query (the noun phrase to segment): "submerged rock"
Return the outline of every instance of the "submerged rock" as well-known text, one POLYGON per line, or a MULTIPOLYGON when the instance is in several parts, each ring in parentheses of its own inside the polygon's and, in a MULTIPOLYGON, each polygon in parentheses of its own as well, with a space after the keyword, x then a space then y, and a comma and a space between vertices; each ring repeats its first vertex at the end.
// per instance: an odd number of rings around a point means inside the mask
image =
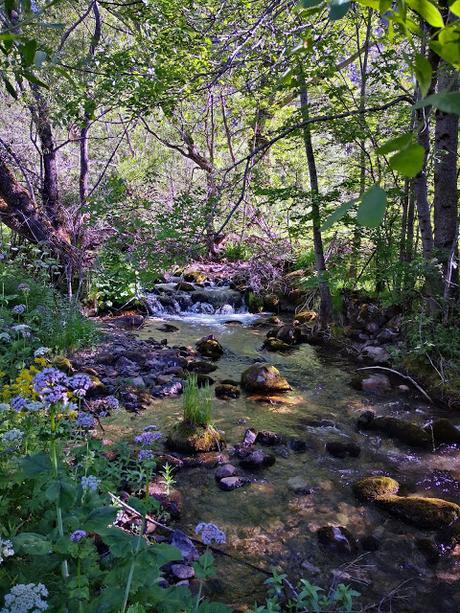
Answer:
POLYGON ((308 483, 300 476, 295 476, 290 478, 287 482, 288 488, 292 491, 297 495, 307 495, 312 493, 312 490, 308 483))
POLYGON ((231 491, 242 487, 248 483, 248 480, 243 478, 239 476, 233 476, 231 477, 225 477, 218 482, 218 487, 224 491, 231 491))
POLYGON ((276 459, 273 454, 268 454, 261 449, 257 449, 257 450, 250 452, 246 456, 241 458, 240 463, 241 466, 248 469, 258 469, 267 467, 271 466, 275 463, 276 459))
POLYGON ((330 455, 342 459, 348 456, 351 457, 359 457, 361 450, 360 446, 353 442, 347 442, 338 440, 336 441, 330 441, 326 443, 326 449, 330 455))
POLYGON ((411 497, 401 497, 393 495, 380 497, 374 500, 379 507, 405 522, 419 528, 431 529, 435 529, 447 527, 455 521, 460 518, 460 506, 456 504, 442 499, 432 498, 426 498, 417 496, 411 497))
POLYGON ((128 315, 122 315, 111 318, 107 320, 112 324, 118 327, 127 329, 132 328, 140 328, 144 323, 145 319, 142 315, 138 314, 130 314, 128 315))
POLYGON ((358 480, 353 486, 353 492, 358 499, 363 502, 371 502, 381 496, 395 495, 399 489, 399 483, 395 480, 389 477, 383 476, 370 476, 358 480))
POLYGON ((222 479, 236 476, 237 472, 237 471, 236 467, 231 464, 225 464, 218 467, 215 472, 215 479, 218 481, 222 479))
POLYGON ((394 417, 376 417, 372 411, 367 411, 359 416, 357 423, 359 428, 367 430, 372 430, 381 432, 410 446, 428 449, 432 448, 432 442, 431 435, 419 426, 410 422, 394 417))
POLYGON ((206 274, 200 271, 194 270, 189 270, 184 273, 183 277, 186 282, 200 284, 206 281, 206 274))
POLYGON ((435 421, 431 424, 425 427, 424 429, 427 433, 432 438, 435 445, 444 444, 460 444, 460 432, 447 418, 442 418, 435 421))
POLYGON ((264 445, 269 446, 273 446, 283 444, 284 440, 282 436, 274 432, 268 431, 261 431, 257 433, 256 441, 254 442, 264 445))
POLYGON ((262 346, 262 348, 272 352, 282 352, 291 350, 292 346, 277 338, 271 337, 265 340, 262 346))
POLYGON ((241 378, 241 385, 246 391, 253 392, 257 392, 269 394, 272 392, 282 392, 289 391, 291 388, 287 381, 274 366, 267 364, 256 363, 243 372, 241 378))
POLYGON ((251 428, 247 428, 245 432, 244 437, 243 435, 242 447, 245 448, 251 447, 255 443, 257 436, 257 432, 251 428))
POLYGON ((288 345, 294 345, 299 343, 301 339, 301 332, 298 326, 292 325, 284 325, 279 328, 276 332, 276 339, 279 340, 288 345))
POLYGON ((223 353, 223 349, 221 345, 217 339, 213 335, 209 335, 200 339, 196 344, 197 351, 204 356, 213 359, 217 359, 221 357, 223 353))
MULTIPOLYGON (((183 532, 179 530, 174 530, 171 537, 170 544, 174 547, 180 551, 180 555, 185 562, 193 562, 199 559, 199 554, 197 549, 189 537, 183 532)), ((177 559, 180 559, 179 554, 177 559)))
POLYGON ((234 399, 239 398, 241 393, 239 387, 234 385, 228 384, 220 384, 215 387, 215 393, 216 397, 225 399, 232 398, 234 399))
POLYGON ((194 453, 201 452, 218 451, 225 447, 225 442, 221 434, 211 426, 200 426, 182 421, 175 425, 169 433, 166 443, 167 447, 171 450, 183 453, 194 453))
POLYGON ((204 360, 199 360, 188 363, 186 367, 188 371, 195 373, 204 374, 208 374, 215 371, 218 367, 216 365, 204 360))
POLYGON ((352 533, 346 528, 342 526, 325 526, 318 529, 317 536, 319 543, 334 552, 340 554, 355 554, 359 548, 356 540, 352 533))
POLYGON ((361 383, 361 387, 362 391, 378 395, 382 395, 386 394, 391 391, 391 384, 389 379, 386 375, 382 374, 374 374, 362 379, 361 383))

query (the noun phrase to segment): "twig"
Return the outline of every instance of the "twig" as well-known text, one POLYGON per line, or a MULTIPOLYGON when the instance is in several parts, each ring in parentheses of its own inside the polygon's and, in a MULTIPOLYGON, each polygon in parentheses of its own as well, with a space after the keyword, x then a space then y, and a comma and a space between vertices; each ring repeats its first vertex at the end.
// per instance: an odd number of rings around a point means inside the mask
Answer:
POLYGON ((369 370, 376 370, 374 369, 390 372, 397 375, 405 380, 411 382, 416 389, 433 405, 433 401, 431 398, 419 384, 411 377, 403 374, 393 369, 387 367, 377 366, 371 366, 369 367, 365 367, 357 369, 358 371, 369 370))

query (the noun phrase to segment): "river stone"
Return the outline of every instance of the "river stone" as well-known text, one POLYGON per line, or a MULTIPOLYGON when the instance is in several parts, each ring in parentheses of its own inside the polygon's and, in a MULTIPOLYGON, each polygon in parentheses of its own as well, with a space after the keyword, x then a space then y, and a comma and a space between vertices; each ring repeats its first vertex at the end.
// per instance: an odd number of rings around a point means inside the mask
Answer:
POLYGON ((257 438, 257 434, 255 430, 248 428, 245 432, 242 443, 242 447, 246 447, 244 448, 250 447, 254 444, 257 438))
POLYGON ((296 320, 301 324, 308 323, 313 321, 317 319, 317 315, 318 316, 316 311, 308 310, 300 310, 295 316, 295 320, 296 320))
POLYGON ((319 543, 334 552, 340 554, 355 554, 358 549, 357 541, 350 531, 346 528, 342 526, 325 526, 318 529, 317 536, 319 543))
POLYGON ((366 392, 372 393, 378 395, 383 395, 391 391, 391 384, 389 379, 386 375, 378 373, 380 374, 373 374, 367 377, 362 379, 361 384, 361 389, 366 392))
POLYGON ((361 450, 360 446, 356 443, 337 440, 338 441, 328 441, 326 444, 326 449, 330 455, 342 459, 348 456, 351 457, 359 457, 361 450))
POLYGON ((186 369, 191 372, 202 374, 208 374, 215 371, 217 369, 216 365, 206 361, 202 360, 197 360, 199 361, 194 361, 187 364, 186 369))
POLYGON ((274 432, 268 431, 261 431, 257 433, 256 441, 254 442, 264 445, 269 446, 273 446, 282 444, 284 440, 282 436, 274 432))
POLYGON ((267 467, 271 466, 275 463, 276 459, 273 454, 268 454, 260 449, 258 449, 252 452, 251 452, 245 457, 241 458, 240 463, 241 466, 248 469, 258 469, 267 467))
POLYGON ((292 325, 284 325, 279 328, 276 333, 276 338, 281 341, 288 345, 294 345, 300 343, 301 332, 298 326, 292 325))
POLYGON ((237 471, 236 467, 230 464, 225 464, 218 467, 215 472, 215 479, 219 481, 219 480, 230 477, 234 477, 236 475, 237 471))
POLYGON ((183 277, 186 282, 200 284, 206 281, 206 274, 200 271, 194 270, 189 270, 184 273, 183 277))
POLYGON ((172 564, 170 568, 171 572, 176 579, 183 580, 190 579, 194 577, 195 573, 194 569, 190 566, 183 564, 172 564))
POLYGON ((226 384, 220 384, 215 387, 215 393, 216 397, 225 399, 232 398, 234 399, 239 398, 241 393, 239 387, 234 385, 226 384))
POLYGON ((170 544, 177 549, 178 549, 183 560, 191 563, 199 559, 199 554, 197 549, 189 537, 183 532, 179 530, 174 530, 171 539, 170 544))
POLYGON ((424 428, 424 429, 434 440, 435 445, 443 444, 460 444, 460 432, 447 418, 440 418, 424 428))
POLYGON ((197 351, 204 356, 213 359, 217 359, 221 357, 223 353, 223 349, 221 345, 217 339, 213 335, 209 335, 200 339, 196 344, 197 351))
POLYGON ((393 495, 397 493, 399 489, 399 483, 395 480, 389 477, 383 476, 370 476, 361 479, 354 483, 353 488, 353 492, 358 499, 363 502, 370 502, 381 496, 393 495))
POLYGON ((196 287, 191 283, 186 281, 182 281, 182 282, 177 283, 175 287, 175 290, 186 292, 192 292, 196 290, 196 287))
POLYGON ((272 392, 282 392, 289 391, 291 388, 287 381, 274 366, 267 364, 256 363, 243 372, 241 378, 241 385, 246 391, 253 392, 258 392, 266 394, 270 394, 272 392))
POLYGON ((460 518, 460 506, 456 504, 442 499, 432 498, 426 498, 417 496, 411 497, 401 497, 393 495, 376 498, 375 502, 379 507, 405 522, 420 528, 433 529, 445 528, 460 518))
POLYGON ((123 315, 110 318, 108 321, 112 324, 118 327, 127 329, 132 328, 139 328, 143 325, 145 320, 143 316, 139 314, 133 314, 131 315, 123 315))
POLYGON ((311 494, 312 491, 307 482, 300 476, 295 476, 290 478, 287 482, 288 488, 292 491, 297 495, 304 495, 311 494))
POLYGON ((280 352, 287 351, 291 350, 291 347, 292 346, 277 338, 270 337, 265 340, 262 346, 262 348, 272 352, 280 352))
POLYGON ((183 453, 195 453, 202 452, 219 451, 225 446, 225 442, 222 436, 218 431, 211 427, 200 426, 182 421, 175 425, 170 432, 166 441, 166 446, 171 450, 183 453))
POLYGON ((367 412, 359 417, 358 422, 359 427, 363 429, 374 430, 379 431, 410 446, 428 449, 432 448, 432 439, 430 434, 415 424, 395 417, 373 417, 371 412, 367 412))
POLYGON ((390 360, 390 355, 387 350, 382 347, 369 345, 362 350, 362 354, 366 357, 370 359, 374 362, 380 364, 387 364, 390 360))
POLYGON ((231 491, 239 488, 246 484, 247 481, 238 476, 233 476, 229 477, 225 477, 218 482, 218 487, 224 491, 231 491))
POLYGON ((163 332, 169 333, 173 333, 179 331, 178 327, 171 324, 165 323, 164 323, 159 326, 156 329, 163 332))
POLYGON ((307 447, 307 445, 305 441, 301 439, 297 439, 293 438, 288 440, 288 444, 289 448, 296 453, 302 453, 306 451, 307 447))

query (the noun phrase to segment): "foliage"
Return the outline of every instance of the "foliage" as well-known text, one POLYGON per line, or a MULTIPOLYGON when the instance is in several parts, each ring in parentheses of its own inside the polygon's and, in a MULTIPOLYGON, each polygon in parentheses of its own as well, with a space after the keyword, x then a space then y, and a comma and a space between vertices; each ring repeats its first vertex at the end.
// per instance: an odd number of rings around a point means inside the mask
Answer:
POLYGON ((234 243, 227 243, 223 252, 223 258, 233 262, 249 260, 251 254, 249 245, 241 241, 234 243))
POLYGON ((196 374, 190 374, 185 383, 183 391, 183 413, 184 421, 199 426, 208 426, 211 424, 212 402, 212 397, 209 384, 206 383, 204 387, 200 388, 198 384, 198 380, 196 374))

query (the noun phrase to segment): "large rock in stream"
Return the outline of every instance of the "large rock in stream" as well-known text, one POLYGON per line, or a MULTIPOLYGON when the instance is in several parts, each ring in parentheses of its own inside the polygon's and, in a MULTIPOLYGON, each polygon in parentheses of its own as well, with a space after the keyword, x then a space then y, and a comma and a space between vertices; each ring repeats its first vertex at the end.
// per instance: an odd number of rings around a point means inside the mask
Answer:
POLYGON ((445 528, 460 518, 460 506, 456 504, 442 499, 432 498, 426 498, 417 496, 411 497, 402 497, 394 495, 377 497, 374 501, 379 507, 405 522, 418 528, 433 529, 445 528))
POLYGON ((387 496, 396 494, 399 489, 399 483, 395 480, 386 476, 369 476, 361 479, 354 483, 353 488, 353 492, 358 499, 363 502, 371 502, 382 496, 387 496))
POLYGON ((210 426, 201 426, 182 421, 175 425, 170 432, 166 441, 166 445, 170 450, 185 453, 192 453, 218 451, 225 447, 225 442, 222 435, 216 430, 210 426))
POLYGON ((410 446, 427 449, 432 449, 432 438, 429 432, 414 423, 394 417, 388 416, 377 417, 373 411, 365 411, 358 419, 357 426, 361 429, 381 432, 410 446))
POLYGON ((200 339, 196 344, 197 351, 204 356, 215 360, 220 358, 223 353, 223 349, 221 345, 217 339, 213 335, 209 335, 200 339))
POLYGON ((256 363, 243 372, 241 376, 241 385, 247 392, 256 392, 266 394, 289 391, 291 388, 287 381, 274 366, 267 364, 256 363))

